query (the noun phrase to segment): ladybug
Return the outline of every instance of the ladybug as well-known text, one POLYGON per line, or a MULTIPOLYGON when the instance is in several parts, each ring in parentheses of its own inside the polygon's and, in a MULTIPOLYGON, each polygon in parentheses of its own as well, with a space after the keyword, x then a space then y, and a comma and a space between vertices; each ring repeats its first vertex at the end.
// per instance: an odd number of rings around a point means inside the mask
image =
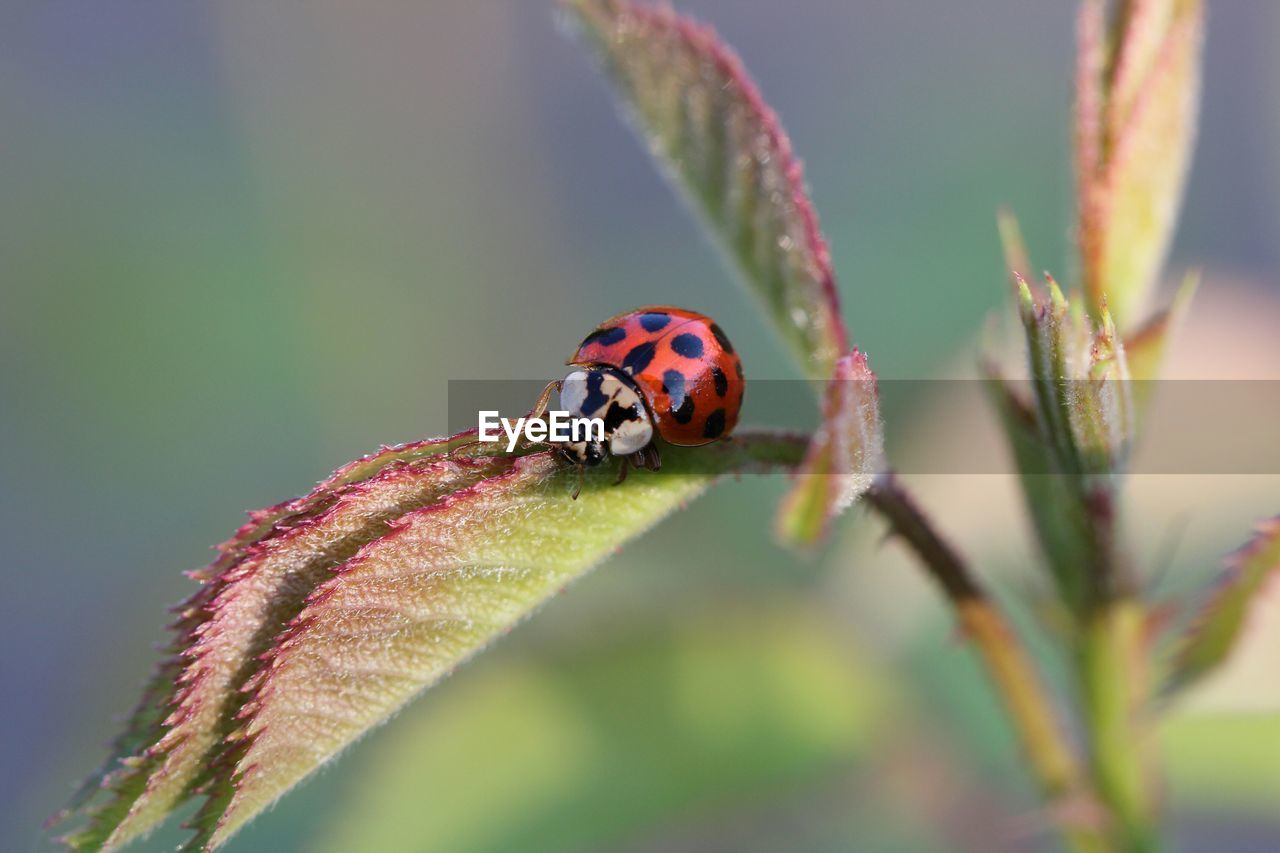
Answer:
POLYGON ((746 385, 740 359, 721 327, 705 314, 668 306, 655 306, 636 309, 607 320, 588 335, 566 363, 576 368, 560 382, 560 406, 573 417, 600 418, 604 423, 604 440, 569 442, 557 446, 566 458, 582 466, 599 465, 608 455, 623 459, 620 480, 628 463, 654 471, 661 467, 654 435, 675 446, 698 446, 729 436, 738 421, 746 385))

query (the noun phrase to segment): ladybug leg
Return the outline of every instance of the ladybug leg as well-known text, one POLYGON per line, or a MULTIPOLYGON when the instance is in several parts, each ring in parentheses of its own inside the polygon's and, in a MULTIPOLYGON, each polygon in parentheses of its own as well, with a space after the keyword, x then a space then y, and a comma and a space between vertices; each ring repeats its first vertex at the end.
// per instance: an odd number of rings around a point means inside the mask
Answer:
POLYGON ((576 501, 580 494, 584 483, 585 471, 585 465, 577 464, 577 471, 578 475, 577 484, 571 497, 572 500, 576 501))
POLYGON ((630 464, 631 457, 626 456, 621 458, 618 476, 614 482, 614 486, 621 485, 626 479, 630 464))
POLYGON ((635 467, 655 472, 661 470, 661 461, 659 452, 656 445, 651 444, 632 454, 628 458, 635 467))
POLYGON ((532 417, 543 417, 549 408, 551 395, 555 392, 560 391, 562 386, 562 380, 556 380, 547 384, 541 392, 529 414, 532 417))

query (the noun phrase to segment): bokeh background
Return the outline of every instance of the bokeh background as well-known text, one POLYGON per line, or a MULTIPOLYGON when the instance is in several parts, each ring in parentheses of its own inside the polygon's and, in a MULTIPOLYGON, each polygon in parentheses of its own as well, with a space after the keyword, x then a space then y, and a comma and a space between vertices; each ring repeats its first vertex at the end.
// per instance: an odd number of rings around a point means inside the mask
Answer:
MULTIPOLYGON (((625 127, 586 51, 558 31, 549 0, 434 0, 428 3, 87 3, 11 0, 0 7, 0 708, 0 849, 46 849, 39 826, 97 760, 152 664, 166 606, 189 592, 180 570, 200 565, 249 509, 300 492, 339 464, 379 445, 442 432, 448 379, 550 377, 573 344, 600 319, 636 304, 667 301, 714 312, 757 377, 792 377, 782 352, 625 127)), ((723 486, 608 563, 243 832, 231 850, 780 849, 997 849, 1047 846, 1009 731, 940 605, 875 523, 856 511, 824 554, 802 562, 772 545, 767 524, 782 483, 758 477, 723 486)), ((693 0, 678 5, 712 21, 740 52, 794 137, 833 248, 851 330, 883 377, 948 376, 971 363, 975 336, 1005 298, 993 217, 1002 202, 1019 211, 1037 262, 1069 276, 1068 109, 1073 3, 693 0)), ((1170 273, 1201 263, 1207 274, 1174 367, 1183 376, 1280 377, 1280 53, 1280 5, 1211 1, 1203 130, 1170 273)), ((1175 831, 1186 849, 1280 849, 1280 695, 1263 619, 1237 665, 1176 710, 1166 729, 1175 831)), ((1193 589, 1280 499, 1276 477, 1141 477, 1132 490, 1131 525, 1154 585, 1164 592, 1193 589)), ((916 477, 930 507, 1012 601, 1022 597, 1033 552, 1007 478, 916 477)), ((921 447, 963 446, 993 427, 986 416, 928 398, 890 413, 890 431, 921 447)), ((166 849, 182 836, 171 825, 139 849, 166 849)))

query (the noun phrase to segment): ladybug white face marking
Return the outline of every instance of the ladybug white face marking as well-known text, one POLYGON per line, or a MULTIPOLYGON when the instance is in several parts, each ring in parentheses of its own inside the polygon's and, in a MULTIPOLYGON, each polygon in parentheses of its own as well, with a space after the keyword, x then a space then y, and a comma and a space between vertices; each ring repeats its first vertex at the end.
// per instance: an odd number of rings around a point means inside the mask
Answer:
POLYGON ((604 442, 569 442, 563 448, 581 464, 592 465, 602 462, 606 451, 613 456, 628 456, 651 444, 654 430, 645 402, 629 378, 612 368, 602 367, 575 370, 564 379, 560 391, 560 407, 572 417, 599 418, 604 422, 604 442))

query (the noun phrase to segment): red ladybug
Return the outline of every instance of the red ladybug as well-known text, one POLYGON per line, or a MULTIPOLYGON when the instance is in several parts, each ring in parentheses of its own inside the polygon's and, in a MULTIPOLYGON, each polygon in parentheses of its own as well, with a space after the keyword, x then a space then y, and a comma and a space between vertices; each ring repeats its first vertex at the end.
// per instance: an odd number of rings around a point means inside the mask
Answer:
POLYGON ((566 364, 578 367, 560 383, 560 404, 573 417, 602 418, 605 428, 604 441, 570 442, 559 447, 569 459, 583 465, 597 465, 608 455, 619 457, 638 466, 656 470, 659 464, 653 433, 672 445, 697 446, 728 436, 738 423, 745 387, 741 361, 721 328, 708 315, 664 305, 636 309, 607 320, 588 335, 566 364))

